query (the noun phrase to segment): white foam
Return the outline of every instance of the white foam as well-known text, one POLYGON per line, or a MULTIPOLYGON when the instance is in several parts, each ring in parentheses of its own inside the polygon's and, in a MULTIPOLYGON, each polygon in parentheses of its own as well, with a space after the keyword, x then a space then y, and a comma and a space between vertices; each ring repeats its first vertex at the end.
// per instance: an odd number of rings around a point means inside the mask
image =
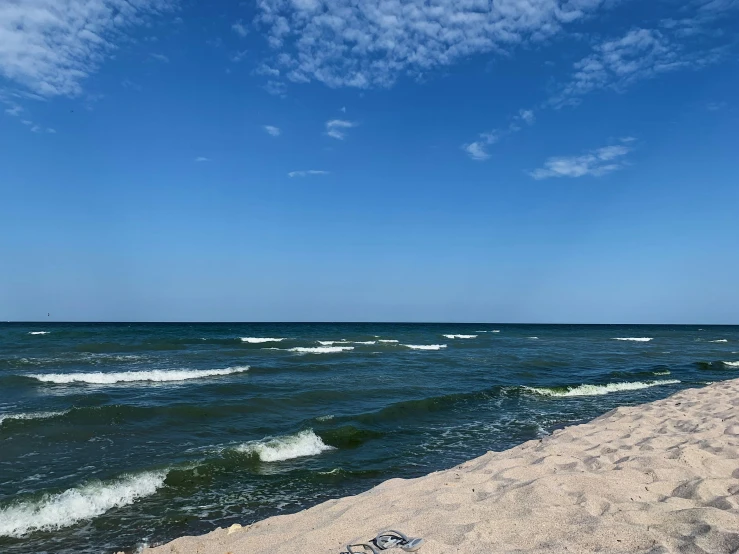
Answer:
POLYGON ((51 332, 45 331, 34 331, 27 333, 30 335, 43 335, 48 334, 51 332))
POLYGON ((63 415, 68 412, 64 411, 57 412, 42 412, 28 413, 6 414, 0 414, 0 427, 4 421, 13 419, 20 420, 45 419, 50 418, 58 416, 63 415))
POLYGON ((238 366, 223 369, 201 370, 160 370, 138 371, 105 373, 101 372, 58 374, 31 374, 27 376, 43 381, 60 384, 65 384, 77 382, 95 384, 111 384, 122 382, 150 381, 157 382, 180 381, 201 378, 227 375, 248 371, 249 366, 238 366))
POLYGON ((278 338, 258 337, 240 337, 242 342, 258 344, 260 343, 275 342, 280 342, 286 339, 282 338, 278 338))
POLYGON ((315 342, 317 342, 323 346, 331 346, 335 344, 343 344, 347 342, 347 341, 343 339, 341 340, 327 340, 323 341, 319 340, 315 342))
POLYGON ((528 336, 528 339, 535 340, 539 340, 539 337, 534 336, 530 336, 529 338, 528 336))
POLYGON ((101 515, 110 509, 127 505, 140 498, 152 495, 164 484, 167 472, 148 472, 136 475, 127 476, 115 481, 91 483, 80 487, 70 489, 58 494, 46 495, 38 500, 15 503, 0 509, 0 536, 21 537, 33 531, 59 529, 101 515))
POLYGON ((329 415, 319 416, 315 419, 318 421, 328 421, 334 419, 334 415, 330 414, 329 415))
POLYGON ((709 341, 707 342, 716 343, 726 343, 729 341, 726 339, 720 339, 716 340, 709 341))
POLYGON ((500 333, 500 330, 493 330, 490 332, 495 333, 500 333))
POLYGON ((591 385, 585 384, 565 390, 555 390, 548 388, 522 387, 525 389, 546 396, 566 397, 581 396, 595 396, 608 394, 616 392, 625 391, 639 390, 655 386, 677 384, 681 382, 678 380, 657 380, 659 381, 641 382, 634 382, 612 383, 604 385, 591 385))
POLYGON ((399 343, 399 341, 394 339, 381 339, 377 341, 381 343, 399 343))
POLYGON ((376 341, 355 341, 354 344, 361 345, 374 345, 378 342, 376 341))
POLYGON ((448 346, 445 344, 420 345, 404 344, 403 346, 416 350, 439 350, 448 346))
POLYGON ((320 347, 297 347, 288 349, 290 352, 319 354, 326 353, 337 353, 345 351, 349 351, 355 348, 351 346, 322 346, 320 347))
POLYGON ((739 361, 724 361, 723 364, 730 367, 739 367, 739 361))
POLYGON ((669 375, 672 373, 668 370, 663 370, 661 371, 656 371, 652 373, 655 375, 661 376, 665 375, 669 375))
POLYGON ((474 335, 454 334, 446 334, 442 336, 446 337, 444 338, 455 339, 473 339, 478 337, 478 335, 474 335))
POLYGON ((293 435, 245 443, 236 447, 237 451, 258 456, 261 461, 266 462, 282 461, 301 457, 317 455, 323 452, 335 448, 325 444, 310 428, 293 435))
POLYGON ((653 340, 653 338, 643 337, 628 337, 624 338, 614 338, 613 340, 625 341, 642 342, 648 342, 652 340, 653 340))

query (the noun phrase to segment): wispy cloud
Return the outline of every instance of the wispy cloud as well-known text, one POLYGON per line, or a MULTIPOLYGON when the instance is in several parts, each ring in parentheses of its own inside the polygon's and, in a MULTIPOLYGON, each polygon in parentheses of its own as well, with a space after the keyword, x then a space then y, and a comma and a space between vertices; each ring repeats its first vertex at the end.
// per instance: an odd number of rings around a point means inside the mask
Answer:
POLYGON ((34 0, 22 1, 0 2, 0 75, 33 93, 43 97, 80 95, 85 78, 95 71, 117 45, 124 33, 146 22, 149 16, 169 10, 174 6, 173 0, 138 0, 132 3, 119 0, 34 0))
POLYGON ((231 27, 233 31, 241 37, 246 37, 248 33, 248 30, 241 20, 240 20, 235 23, 231 27))
POLYGON ((496 131, 490 131, 492 132, 481 133, 479 136, 479 140, 466 144, 462 146, 463 150, 474 160, 481 161, 488 159, 490 155, 487 151, 487 147, 495 143, 500 139, 496 131))
POLYGON ((727 103, 725 102, 711 102, 706 105, 706 109, 709 111, 718 111, 723 109, 727 107, 727 103))
POLYGON ((629 144, 635 141, 631 136, 620 140, 621 144, 617 144, 599 148, 578 156, 562 157, 551 157, 545 161, 544 166, 529 173, 533 178, 538 180, 555 177, 573 177, 592 176, 599 177, 625 167, 627 163, 623 158, 634 149, 629 144))
POLYGON ((5 109, 5 113, 12 116, 18 116, 24 111, 22 107, 18 105, 13 105, 9 108, 5 109))
POLYGON ((346 134, 345 130, 358 126, 355 122, 344 120, 335 119, 327 121, 325 125, 326 129, 326 134, 331 137, 339 140, 343 140, 346 138, 346 134))
POLYGON ((169 59, 166 55, 159 53, 150 53, 150 57, 153 59, 163 63, 169 63, 169 59))
POLYGON ((333 87, 345 86, 362 88, 391 86, 401 74, 418 75, 435 67, 445 66, 472 55, 490 52, 505 54, 522 45, 540 42, 561 32, 565 27, 585 18, 612 2, 608 0, 586 0, 563 2, 552 0, 511 0, 491 2, 472 0, 461 2, 452 0, 391 2, 383 0, 367 0, 360 2, 349 0, 292 0, 261 0, 257 5, 260 12, 256 20, 266 32, 268 44, 276 51, 275 63, 286 72, 288 80, 301 82, 315 80, 333 87))
MULTIPOLYGON (((703 42, 695 46, 685 44, 684 39, 694 33, 682 34, 678 31, 686 28, 663 25, 662 29, 637 28, 631 30, 619 38, 605 40, 595 45, 592 53, 574 64, 571 77, 550 100, 549 104, 555 107, 578 104, 583 96, 593 91, 601 89, 609 89, 622 92, 638 81, 655 77, 659 75, 683 69, 698 69, 717 62, 723 57, 724 49, 721 45, 713 44, 707 47, 703 42)), ((689 20, 697 25, 697 20, 689 20)))
POLYGON ((237 63, 241 61, 247 56, 248 52, 247 50, 242 50, 244 51, 239 51, 235 52, 230 56, 230 60, 235 63, 237 63))
POLYGON ((200 157, 196 157, 194 161, 199 163, 206 162, 210 162, 211 160, 210 158, 199 156, 200 157))
POLYGON ((274 137, 278 137, 281 133, 281 129, 275 126, 269 125, 264 125, 263 128, 268 134, 274 137))
POLYGON ((494 129, 480 134, 477 140, 462 145, 462 148, 472 160, 483 161, 490 157, 487 147, 496 143, 504 137, 521 130, 523 125, 532 126, 535 122, 535 115, 533 110, 527 109, 521 109, 516 115, 511 118, 508 126, 502 129, 494 129))
POLYGON ((124 88, 137 91, 139 92, 143 90, 142 86, 128 79, 124 79, 121 83, 121 86, 124 88))
POLYGON ((287 174, 290 178, 299 177, 303 177, 315 175, 326 175, 330 172, 322 170, 301 170, 299 171, 292 171, 287 174))
POLYGON ((273 80, 269 80, 263 88, 270 94, 276 96, 285 97, 287 89, 286 85, 282 82, 273 80))

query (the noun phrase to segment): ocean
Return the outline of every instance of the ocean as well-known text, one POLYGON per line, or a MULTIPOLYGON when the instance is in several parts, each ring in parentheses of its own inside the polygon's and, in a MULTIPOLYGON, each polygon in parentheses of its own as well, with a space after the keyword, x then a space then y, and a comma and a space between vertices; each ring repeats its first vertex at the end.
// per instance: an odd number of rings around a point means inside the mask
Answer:
POLYGON ((0 323, 0 551, 4 553, 92 553, 124 551, 237 523, 246 524, 274 515, 295 512, 332 498, 356 494, 392 477, 412 478, 544 436, 561 427, 587 421, 614 408, 663 398, 687 387, 695 387, 739 375, 739 326, 700 326, 443 324, 116 324, 0 323))

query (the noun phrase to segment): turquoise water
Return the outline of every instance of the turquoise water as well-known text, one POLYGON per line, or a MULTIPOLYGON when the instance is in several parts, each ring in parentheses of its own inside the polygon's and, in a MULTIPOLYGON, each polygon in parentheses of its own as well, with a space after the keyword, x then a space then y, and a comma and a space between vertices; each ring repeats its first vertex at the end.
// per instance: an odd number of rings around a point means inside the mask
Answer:
POLYGON ((662 398, 684 388, 739 376, 739 327, 695 326, 610 326, 450 324, 47 324, 0 324, 0 551, 7 553, 79 553, 131 551, 145 542, 153 544, 185 534, 197 534, 237 522, 245 524, 277 514, 294 512, 328 499, 360 492, 391 477, 413 477, 452 466, 490 450, 502 450, 549 433, 555 428, 590 419, 613 408, 662 398))

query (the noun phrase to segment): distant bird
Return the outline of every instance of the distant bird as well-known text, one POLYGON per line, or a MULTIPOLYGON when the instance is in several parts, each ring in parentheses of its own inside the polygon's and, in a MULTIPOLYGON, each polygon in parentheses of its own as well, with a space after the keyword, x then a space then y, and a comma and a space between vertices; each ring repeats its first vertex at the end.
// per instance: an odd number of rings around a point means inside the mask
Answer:
POLYGON ((47 317, 50 317, 50 313, 47 313, 47 317))

